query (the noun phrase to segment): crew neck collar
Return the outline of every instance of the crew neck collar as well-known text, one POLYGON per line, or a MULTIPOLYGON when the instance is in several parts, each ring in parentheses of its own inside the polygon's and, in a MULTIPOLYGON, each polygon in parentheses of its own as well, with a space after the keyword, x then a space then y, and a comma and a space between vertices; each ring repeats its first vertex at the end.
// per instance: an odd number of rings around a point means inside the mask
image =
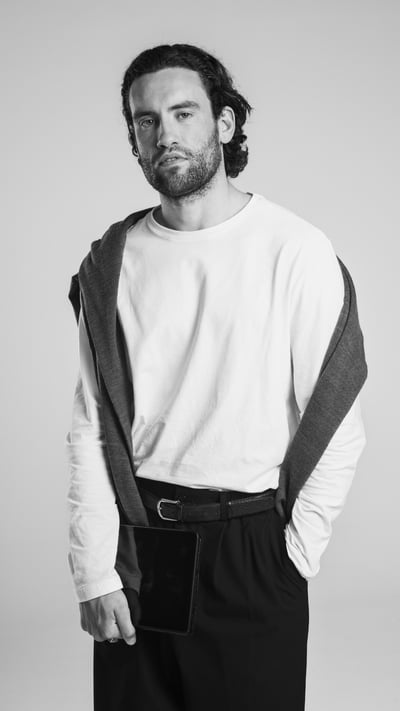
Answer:
POLYGON ((253 209, 258 196, 253 193, 248 193, 250 197, 249 201, 236 213, 226 220, 213 226, 197 230, 177 230, 164 226, 157 222, 154 216, 154 212, 160 207, 158 206, 153 208, 146 217, 148 226, 152 233, 164 239, 179 242, 183 241, 188 242, 205 240, 219 238, 231 233, 231 229, 244 220, 253 209))

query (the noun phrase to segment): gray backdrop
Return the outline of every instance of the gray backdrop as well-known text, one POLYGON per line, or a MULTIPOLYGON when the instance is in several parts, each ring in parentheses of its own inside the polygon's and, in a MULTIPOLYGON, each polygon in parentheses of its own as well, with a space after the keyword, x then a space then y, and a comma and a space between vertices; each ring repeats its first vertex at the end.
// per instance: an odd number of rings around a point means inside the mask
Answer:
POLYGON ((91 708, 91 641, 79 628, 78 612, 67 567, 67 520, 65 499, 68 476, 64 448, 77 372, 77 335, 72 310, 66 299, 70 279, 90 245, 112 222, 141 207, 157 203, 157 196, 147 185, 130 153, 120 108, 119 87, 125 67, 140 50, 164 42, 191 42, 214 52, 230 68, 240 89, 256 109, 248 126, 250 162, 237 184, 244 190, 259 192, 295 211, 324 230, 355 278, 371 376, 362 397, 368 440, 347 505, 337 523, 319 575, 310 585, 311 613, 307 711, 397 710, 400 696, 395 674, 398 670, 399 594, 397 515, 399 490, 397 459, 398 427, 398 283, 399 101, 398 87, 400 14, 397 0, 251 0, 142 2, 123 0, 2 0, 2 19, 2 195, 4 199, 1 248, 2 418, 1 541, 2 545, 1 702, 3 710, 80 711, 91 708))

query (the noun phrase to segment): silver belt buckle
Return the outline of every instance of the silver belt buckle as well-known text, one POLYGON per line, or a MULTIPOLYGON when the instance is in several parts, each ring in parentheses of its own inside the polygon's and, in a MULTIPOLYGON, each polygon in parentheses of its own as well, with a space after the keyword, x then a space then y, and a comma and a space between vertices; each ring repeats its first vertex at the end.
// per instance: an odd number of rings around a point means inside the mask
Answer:
POLYGON ((159 516, 162 520, 169 521, 178 521, 178 519, 174 518, 170 518, 163 515, 161 510, 161 506, 163 503, 180 504, 182 503, 178 500, 172 500, 164 498, 161 498, 157 503, 157 512, 159 516))

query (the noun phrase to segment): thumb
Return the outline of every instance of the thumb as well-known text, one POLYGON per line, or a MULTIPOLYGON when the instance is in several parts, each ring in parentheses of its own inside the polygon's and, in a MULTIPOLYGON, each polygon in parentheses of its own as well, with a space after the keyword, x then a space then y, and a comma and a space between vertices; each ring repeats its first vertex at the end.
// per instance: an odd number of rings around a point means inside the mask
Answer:
POLYGON ((140 620, 141 614, 141 609, 138 592, 132 588, 126 587, 122 589, 127 600, 131 618, 133 625, 137 626, 140 620))
POLYGON ((122 637, 127 644, 131 645, 135 644, 136 640, 136 633, 134 625, 133 627, 127 600, 124 594, 123 598, 118 606, 114 611, 115 619, 122 637))

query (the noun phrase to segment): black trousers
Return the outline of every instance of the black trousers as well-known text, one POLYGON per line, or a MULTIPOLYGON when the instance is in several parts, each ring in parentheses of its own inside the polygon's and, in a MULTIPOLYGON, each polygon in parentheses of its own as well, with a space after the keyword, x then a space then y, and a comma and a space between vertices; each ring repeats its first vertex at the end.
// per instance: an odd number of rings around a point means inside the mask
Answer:
MULTIPOLYGON (((308 628, 308 596, 307 583, 300 575, 287 555, 283 522, 273 508, 266 512, 224 521, 184 524, 162 521, 157 515, 149 511, 150 525, 178 526, 197 531, 201 537, 201 551, 198 599, 193 632, 187 637, 141 630, 137 630, 137 642, 132 648, 121 641, 116 644, 94 642, 94 711, 304 711, 305 697, 306 656, 308 628)), ((172 499, 190 495, 196 499, 210 497, 209 493, 161 484, 160 495, 172 499)))

